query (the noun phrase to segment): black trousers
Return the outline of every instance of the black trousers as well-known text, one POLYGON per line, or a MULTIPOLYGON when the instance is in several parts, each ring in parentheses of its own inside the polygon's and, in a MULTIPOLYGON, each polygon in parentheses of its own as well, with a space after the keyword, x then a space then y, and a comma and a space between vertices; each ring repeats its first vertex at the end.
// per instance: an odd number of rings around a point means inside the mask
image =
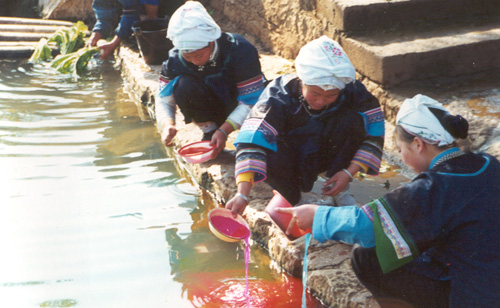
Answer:
POLYGON ((350 162, 366 137, 364 127, 364 123, 360 115, 354 110, 345 111, 331 114, 328 119, 316 122, 309 121, 307 125, 293 130, 289 135, 282 139, 277 140, 277 152, 267 151, 267 178, 266 182, 282 194, 293 206, 301 200, 301 192, 310 192, 320 173, 326 171, 328 177, 349 166, 350 162))
POLYGON ((352 250, 351 263, 353 269, 361 283, 373 294, 379 304, 383 308, 388 307, 401 308, 405 307, 422 308, 444 308, 449 307, 450 281, 439 281, 405 270, 404 266, 388 273, 383 274, 376 255, 375 248, 367 248, 357 247, 352 250))
POLYGON ((211 88, 200 79, 193 76, 183 75, 179 77, 174 88, 173 94, 177 105, 184 116, 186 124, 193 121, 197 123, 210 122, 215 122, 218 126, 222 125, 235 106, 232 108, 228 108, 224 103, 214 92, 211 88))

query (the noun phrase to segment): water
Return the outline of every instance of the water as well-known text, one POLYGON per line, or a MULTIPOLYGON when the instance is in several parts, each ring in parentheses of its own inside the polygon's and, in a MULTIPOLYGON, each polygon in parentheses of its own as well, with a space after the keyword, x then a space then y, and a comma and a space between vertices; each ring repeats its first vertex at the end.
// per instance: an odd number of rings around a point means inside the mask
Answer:
MULTIPOLYGON (((23 62, 0 61, 0 307, 231 307, 248 307, 247 301, 242 295, 246 289, 244 247, 239 243, 226 243, 213 236, 208 229, 207 214, 210 206, 204 204, 195 189, 178 175, 171 159, 167 157, 155 127, 125 88, 119 73, 110 63, 92 64, 90 73, 78 80, 48 72, 40 67, 33 67, 23 62)), ((268 256, 258 245, 252 245, 249 264, 249 302, 252 307, 301 307, 302 281, 272 269, 268 256)), ((308 296, 309 307, 321 307, 319 303, 308 296)))

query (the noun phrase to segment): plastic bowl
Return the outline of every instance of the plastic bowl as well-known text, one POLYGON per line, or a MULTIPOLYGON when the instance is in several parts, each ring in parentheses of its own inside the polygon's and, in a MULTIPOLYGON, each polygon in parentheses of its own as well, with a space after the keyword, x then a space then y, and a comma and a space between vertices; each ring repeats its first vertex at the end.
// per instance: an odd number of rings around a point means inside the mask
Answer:
POLYGON ((184 146, 178 150, 178 153, 186 162, 196 164, 205 162, 211 159, 211 157, 215 149, 216 145, 210 145, 210 141, 201 141, 193 143, 184 146))
MULTIPOLYGON (((292 206, 277 190, 273 190, 274 195, 266 207, 265 211, 282 231, 286 233, 286 231, 292 218, 292 215, 284 213, 277 212, 275 208, 291 208, 292 206)), ((304 230, 295 225, 292 229, 291 234, 287 235, 292 240, 300 237, 310 232, 310 230, 304 230)))
POLYGON ((250 230, 247 223, 244 218, 240 214, 235 218, 233 217, 231 212, 229 209, 221 208, 216 208, 211 210, 208 214, 209 223, 209 227, 211 231, 215 236, 224 241, 229 242, 236 242, 246 238, 250 236, 250 230))

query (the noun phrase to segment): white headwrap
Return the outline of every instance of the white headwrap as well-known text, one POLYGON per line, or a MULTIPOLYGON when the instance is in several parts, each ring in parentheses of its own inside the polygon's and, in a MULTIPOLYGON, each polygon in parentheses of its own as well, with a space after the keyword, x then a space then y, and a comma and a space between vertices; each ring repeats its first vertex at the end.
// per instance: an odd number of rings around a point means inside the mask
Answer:
POLYGON ((441 146, 450 144, 454 142, 454 139, 448 131, 444 128, 436 117, 428 108, 429 107, 440 109, 447 112, 437 101, 426 96, 419 94, 411 99, 406 99, 401 106, 396 118, 396 124, 402 126, 405 130, 413 135, 420 137, 429 143, 441 146))
POLYGON ((194 51, 206 47, 209 43, 218 39, 221 35, 221 30, 200 2, 194 1, 188 1, 176 10, 170 19, 167 31, 167 36, 172 42, 175 47, 182 51, 187 52, 194 51))
POLYGON ((302 47, 295 61, 295 66, 299 77, 304 84, 320 86, 323 90, 338 89, 343 89, 345 85, 355 80, 355 69, 342 48, 338 43, 326 36, 323 36, 310 42, 302 47))

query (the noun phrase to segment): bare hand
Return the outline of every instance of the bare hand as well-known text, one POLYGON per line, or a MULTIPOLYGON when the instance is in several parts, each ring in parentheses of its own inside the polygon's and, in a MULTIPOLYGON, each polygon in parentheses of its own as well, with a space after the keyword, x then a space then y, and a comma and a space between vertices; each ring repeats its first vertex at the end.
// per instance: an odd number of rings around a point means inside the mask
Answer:
POLYGON ((117 47, 113 45, 115 44, 109 43, 104 44, 99 46, 100 52, 100 59, 103 60, 104 60, 110 57, 113 53, 116 48, 117 47))
POLYGON ((319 206, 314 204, 305 204, 300 206, 292 208, 276 208, 276 211, 279 212, 289 214, 293 216, 287 228, 286 233, 288 235, 290 235, 295 224, 301 229, 305 230, 312 227, 316 211, 319 206))
POLYGON ((215 145, 216 147, 214 152, 211 158, 213 159, 213 158, 217 157, 220 152, 225 148, 227 137, 223 133, 218 130, 213 134, 211 141, 211 145, 215 145))
POLYGON ((88 41, 87 42, 87 47, 93 47, 97 45, 97 43, 101 38, 101 33, 99 32, 92 32, 92 33, 88 41))
POLYGON ((162 130, 161 138, 165 145, 166 146, 171 147, 169 146, 173 146, 173 139, 177 133, 177 131, 176 127, 172 125, 169 125, 162 130))
POLYGON ((350 181, 350 179, 349 175, 345 172, 341 170, 335 174, 323 184, 322 193, 325 195, 334 196, 338 194, 343 191, 350 181))
POLYGON ((236 195, 232 198, 226 203, 225 208, 229 209, 232 213, 235 218, 237 217, 237 214, 243 214, 244 211, 248 203, 247 201, 237 195, 236 195))

